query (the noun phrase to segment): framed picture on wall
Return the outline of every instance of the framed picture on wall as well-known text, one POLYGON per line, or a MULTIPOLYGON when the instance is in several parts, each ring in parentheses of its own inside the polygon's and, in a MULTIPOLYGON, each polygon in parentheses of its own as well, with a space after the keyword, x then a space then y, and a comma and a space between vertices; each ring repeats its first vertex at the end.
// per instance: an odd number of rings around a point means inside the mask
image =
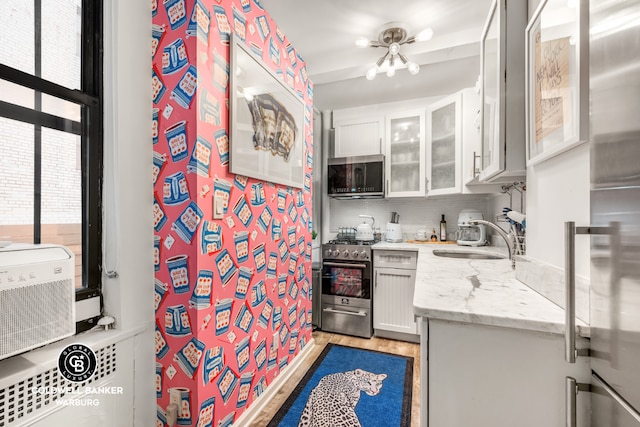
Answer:
POLYGON ((576 0, 572 2, 565 0, 542 0, 526 28, 526 119, 527 165, 537 164, 588 141, 588 0, 576 0))
POLYGON ((246 176, 299 188, 303 188, 304 178, 304 104, 302 99, 289 87, 249 49, 241 39, 232 35, 231 41, 230 82, 230 172, 246 176))

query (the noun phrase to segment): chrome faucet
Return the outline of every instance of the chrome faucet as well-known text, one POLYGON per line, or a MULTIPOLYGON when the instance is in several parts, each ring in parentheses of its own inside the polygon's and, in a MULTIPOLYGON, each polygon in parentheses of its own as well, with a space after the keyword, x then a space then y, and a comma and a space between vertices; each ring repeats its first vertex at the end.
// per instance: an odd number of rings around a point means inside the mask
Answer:
POLYGON ((506 244, 508 249, 509 257, 512 263, 512 268, 515 269, 514 243, 514 241, 510 235, 506 233, 503 229, 490 221, 482 220, 475 219, 468 222, 473 225, 483 224, 488 226, 497 232, 504 240, 506 244))

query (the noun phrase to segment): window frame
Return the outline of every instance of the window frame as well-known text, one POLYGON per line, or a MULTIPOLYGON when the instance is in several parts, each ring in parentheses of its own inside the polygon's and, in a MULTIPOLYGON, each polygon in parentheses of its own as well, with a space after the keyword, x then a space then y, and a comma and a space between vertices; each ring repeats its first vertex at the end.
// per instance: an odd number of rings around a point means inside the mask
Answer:
MULTIPOLYGON (((82 0, 81 47, 81 90, 71 89, 39 77, 41 54, 40 48, 42 0, 34 0, 35 75, 27 73, 0 63, 0 79, 28 88, 35 92, 35 104, 33 109, 13 104, 0 100, 0 116, 17 121, 34 125, 35 164, 34 177, 34 243, 40 243, 40 201, 39 192, 41 177, 40 140, 41 126, 81 136, 82 228, 82 287, 76 290, 76 302, 96 297, 100 298, 100 313, 103 309, 102 288, 102 203, 104 126, 103 109, 103 30, 103 0, 82 0), (81 117, 80 122, 40 111, 40 99, 43 93, 81 106, 81 117)), ((76 331, 80 332, 92 328, 99 316, 76 322, 76 331)))

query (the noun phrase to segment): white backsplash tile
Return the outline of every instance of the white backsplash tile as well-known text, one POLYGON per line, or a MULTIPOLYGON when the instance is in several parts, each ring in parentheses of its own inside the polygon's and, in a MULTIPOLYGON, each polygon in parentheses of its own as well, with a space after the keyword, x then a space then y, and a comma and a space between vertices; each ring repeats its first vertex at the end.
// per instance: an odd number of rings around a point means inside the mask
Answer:
POLYGON ((382 199, 366 199, 344 200, 330 199, 330 233, 337 233, 340 227, 355 227, 363 221, 358 215, 372 215, 375 219, 375 227, 379 227, 383 233, 390 219, 392 210, 400 215, 400 224, 405 238, 413 239, 418 229, 423 229, 430 233, 434 228, 438 234, 441 215, 444 214, 447 222, 447 235, 453 238, 457 228, 458 213, 463 209, 476 209, 482 211, 486 218, 488 208, 487 195, 457 195, 432 198, 382 199))

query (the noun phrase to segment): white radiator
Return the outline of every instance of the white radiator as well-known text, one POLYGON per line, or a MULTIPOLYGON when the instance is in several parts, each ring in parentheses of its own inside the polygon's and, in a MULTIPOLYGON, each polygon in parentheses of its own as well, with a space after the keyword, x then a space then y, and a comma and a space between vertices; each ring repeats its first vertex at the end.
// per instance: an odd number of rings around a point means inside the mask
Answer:
POLYGON ((74 254, 65 247, 56 245, 38 245, 14 244, 0 249, 0 360, 75 334, 75 289, 74 285, 75 269, 74 254))

